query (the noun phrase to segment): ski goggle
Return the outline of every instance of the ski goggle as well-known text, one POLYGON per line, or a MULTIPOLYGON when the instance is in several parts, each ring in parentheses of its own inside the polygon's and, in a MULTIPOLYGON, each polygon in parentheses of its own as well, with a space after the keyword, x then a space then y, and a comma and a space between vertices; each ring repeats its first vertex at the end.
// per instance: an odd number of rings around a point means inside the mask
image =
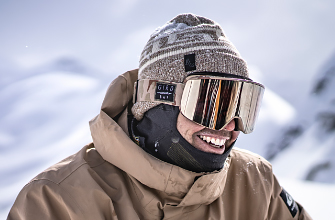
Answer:
POLYGON ((235 125, 235 129, 247 134, 252 132, 260 107, 264 91, 264 86, 249 79, 235 78, 229 78, 220 76, 202 75, 192 75, 187 77, 183 83, 178 83, 155 80, 138 80, 135 84, 134 102, 139 101, 143 101, 158 102, 171 105, 179 106, 181 113, 187 118, 203 126, 216 130, 221 130, 234 119, 237 123, 235 125))

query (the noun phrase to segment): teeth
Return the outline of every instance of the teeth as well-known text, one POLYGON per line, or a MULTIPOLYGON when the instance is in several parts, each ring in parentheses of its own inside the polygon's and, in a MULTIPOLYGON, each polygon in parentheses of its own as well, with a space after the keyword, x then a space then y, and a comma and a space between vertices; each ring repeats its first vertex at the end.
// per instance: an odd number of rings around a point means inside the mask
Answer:
POLYGON ((200 138, 208 143, 210 143, 216 146, 220 147, 224 145, 226 140, 226 139, 213 138, 206 136, 200 135, 200 138))
POLYGON ((221 139, 220 144, 221 146, 224 145, 226 140, 225 139, 221 139))
POLYGON ((215 138, 211 138, 211 141, 209 141, 213 144, 216 144, 216 139, 215 138))

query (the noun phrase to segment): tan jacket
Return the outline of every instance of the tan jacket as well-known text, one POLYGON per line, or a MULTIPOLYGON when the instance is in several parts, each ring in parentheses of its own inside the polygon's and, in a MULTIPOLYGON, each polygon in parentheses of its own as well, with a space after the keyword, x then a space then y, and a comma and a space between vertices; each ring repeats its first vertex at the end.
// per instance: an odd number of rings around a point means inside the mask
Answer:
POLYGON ((76 154, 67 158, 38 175, 24 187, 18 196, 8 216, 9 220, 19 219, 32 220, 60 219, 65 220, 69 219, 78 220, 88 219, 97 220, 102 219, 123 220, 166 219, 213 220, 224 219, 228 220, 299 219, 311 219, 300 205, 298 213, 293 218, 285 202, 279 195, 282 190, 272 172, 269 162, 257 155, 235 148, 227 159, 224 167, 221 171, 203 174, 191 172, 159 160, 145 152, 129 139, 127 132, 126 113, 125 109, 132 97, 133 89, 133 83, 137 77, 137 69, 123 74, 113 81, 107 92, 100 114, 90 122, 93 143, 86 146, 76 154))

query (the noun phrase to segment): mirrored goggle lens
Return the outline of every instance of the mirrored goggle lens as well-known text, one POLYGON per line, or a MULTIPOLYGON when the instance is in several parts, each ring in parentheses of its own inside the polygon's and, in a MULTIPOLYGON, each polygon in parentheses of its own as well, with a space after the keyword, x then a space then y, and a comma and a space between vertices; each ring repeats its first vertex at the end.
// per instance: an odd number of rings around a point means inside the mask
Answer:
POLYGON ((187 78, 181 101, 180 109, 182 114, 189 119, 199 124, 207 127, 211 129, 220 130, 224 128, 232 119, 237 118, 237 123, 235 126, 244 133, 249 133, 253 131, 254 126, 258 113, 264 91, 263 85, 254 82, 250 80, 226 78, 219 77, 190 76, 192 77, 187 78))

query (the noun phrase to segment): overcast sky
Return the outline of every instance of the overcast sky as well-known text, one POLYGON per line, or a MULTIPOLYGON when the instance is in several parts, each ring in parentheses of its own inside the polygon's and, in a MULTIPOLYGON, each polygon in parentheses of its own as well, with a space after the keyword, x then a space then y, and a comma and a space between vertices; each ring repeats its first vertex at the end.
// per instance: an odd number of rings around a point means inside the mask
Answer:
POLYGON ((240 0, 234 1, 187 1, 173 0, 169 1, 139 0, 100 0, 96 1, 80 0, 67 1, 63 0, 52 1, 38 0, 0 0, 0 70, 2 76, 17 70, 29 70, 45 64, 61 57, 71 57, 108 74, 115 75, 137 67, 139 55, 144 45, 155 28, 162 25, 179 13, 190 12, 210 18, 220 23, 226 34, 235 45, 250 66, 266 85, 294 105, 300 100, 299 95, 307 92, 310 85, 310 80, 328 58, 335 50, 335 15, 334 10, 335 2, 330 0, 296 0, 268 1, 264 0, 244 1, 240 0), (285 86, 297 86, 297 97, 285 92, 285 86))

